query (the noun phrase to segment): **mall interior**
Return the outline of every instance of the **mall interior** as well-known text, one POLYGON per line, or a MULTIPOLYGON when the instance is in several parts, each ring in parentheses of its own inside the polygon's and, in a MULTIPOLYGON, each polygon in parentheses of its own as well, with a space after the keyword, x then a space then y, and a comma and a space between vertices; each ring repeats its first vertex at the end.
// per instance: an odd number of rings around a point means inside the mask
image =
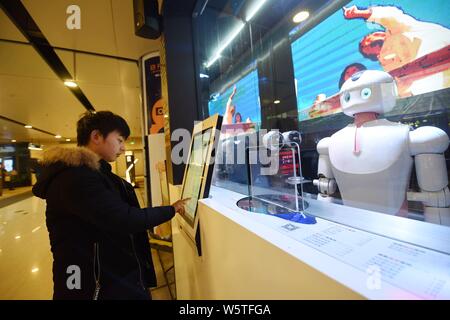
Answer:
POLYGON ((158 284, 148 289, 153 300, 450 300, 450 192, 448 187, 450 162, 450 1, 375 0, 0 0, 0 300, 52 300, 54 292, 53 274, 54 258, 49 236, 46 200, 36 197, 31 190, 44 173, 46 153, 55 148, 77 149, 77 122, 84 114, 110 111, 126 120, 130 129, 124 152, 111 164, 112 172, 132 185, 141 208, 167 206, 188 197, 184 212, 146 231, 158 284))

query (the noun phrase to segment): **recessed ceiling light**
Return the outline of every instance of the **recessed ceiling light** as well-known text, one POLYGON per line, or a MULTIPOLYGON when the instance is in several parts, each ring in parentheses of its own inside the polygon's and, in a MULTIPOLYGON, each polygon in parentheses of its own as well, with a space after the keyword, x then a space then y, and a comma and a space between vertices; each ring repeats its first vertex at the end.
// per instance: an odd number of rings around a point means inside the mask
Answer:
POLYGON ((299 23, 306 20, 309 16, 309 12, 307 11, 299 11, 293 18, 293 22, 295 23, 299 23))
POLYGON ((34 128, 30 125, 25 125, 24 127, 28 129, 34 128))
POLYGON ((39 271, 39 268, 34 268, 30 271, 33 273, 35 273, 39 271))
POLYGON ((280 100, 276 100, 275 99, 274 104, 279 104, 280 102, 280 100))
POLYGON ((11 142, 13 143, 18 142, 14 139, 12 139, 11 142))
POLYGON ((61 135, 55 135, 56 140, 57 139, 60 139, 61 137, 61 135))
POLYGON ((22 236, 19 235, 15 236, 15 239, 20 239, 21 237, 22 236))
POLYGON ((67 142, 70 142, 72 140, 68 138, 64 140, 67 142))
POLYGON ((69 80, 65 81, 64 80, 64 85, 68 87, 74 88, 78 86, 76 82, 69 80))

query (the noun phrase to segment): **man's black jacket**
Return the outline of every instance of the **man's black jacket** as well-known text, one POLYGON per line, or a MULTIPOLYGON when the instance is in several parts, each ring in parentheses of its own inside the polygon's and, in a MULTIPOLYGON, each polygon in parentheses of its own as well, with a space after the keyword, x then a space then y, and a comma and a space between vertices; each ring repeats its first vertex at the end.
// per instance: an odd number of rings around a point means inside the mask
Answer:
POLYGON ((146 288, 156 285, 156 279, 146 230, 170 220, 175 214, 174 208, 170 206, 140 209, 133 187, 125 181, 111 172, 111 166, 87 148, 55 148, 45 152, 43 164, 43 170, 33 189, 33 194, 47 201, 46 220, 53 258, 54 299, 93 299, 95 290, 99 287, 98 299, 143 299, 147 297, 146 288))

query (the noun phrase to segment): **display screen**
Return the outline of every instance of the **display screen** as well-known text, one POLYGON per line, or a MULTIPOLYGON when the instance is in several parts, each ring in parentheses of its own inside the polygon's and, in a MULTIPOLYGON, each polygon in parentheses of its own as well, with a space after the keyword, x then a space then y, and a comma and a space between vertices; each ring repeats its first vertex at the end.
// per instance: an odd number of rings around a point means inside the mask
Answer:
MULTIPOLYGON (((382 70, 390 73, 396 81, 400 98, 417 95, 450 87, 450 4, 449 0, 431 0, 427 1, 405 0, 392 1, 384 0, 359 0, 350 2, 341 10, 337 11, 291 44, 299 119, 301 121, 341 112, 338 93, 343 83, 355 72, 366 69, 382 70)), ((295 28, 290 34, 295 39, 295 28)))
POLYGON ((258 74, 257 70, 255 69, 236 82, 224 89, 223 92, 218 92, 211 95, 208 105, 209 114, 212 115, 217 113, 223 116, 223 124, 227 125, 243 123, 261 123, 261 111, 259 95, 258 74), (232 98, 232 105, 227 109, 227 103, 235 88, 236 90, 234 95, 232 98))
POLYGON ((164 104, 161 98, 161 79, 160 58, 158 54, 152 53, 143 57, 143 79, 145 88, 144 93, 145 93, 144 100, 147 111, 148 119, 148 128, 149 134, 164 133, 164 104))
POLYGON ((205 167, 211 141, 211 129, 207 129, 201 133, 194 135, 191 150, 187 171, 185 179, 182 198, 190 198, 185 207, 185 214, 188 220, 193 223, 195 217, 198 201, 201 196, 200 194, 201 190, 202 182, 205 178, 205 167))

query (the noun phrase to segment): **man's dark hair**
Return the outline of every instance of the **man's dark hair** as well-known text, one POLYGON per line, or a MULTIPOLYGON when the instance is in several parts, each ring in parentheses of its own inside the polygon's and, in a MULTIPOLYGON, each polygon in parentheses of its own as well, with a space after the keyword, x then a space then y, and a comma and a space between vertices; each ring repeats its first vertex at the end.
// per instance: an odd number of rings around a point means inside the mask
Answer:
POLYGON ((87 112, 78 120, 77 125, 77 142, 78 146, 85 146, 89 143, 91 131, 98 130, 102 135, 105 139, 111 131, 112 132, 117 130, 120 134, 122 136, 126 139, 130 136, 130 129, 128 125, 125 120, 121 117, 109 111, 100 111, 96 112, 87 112))

